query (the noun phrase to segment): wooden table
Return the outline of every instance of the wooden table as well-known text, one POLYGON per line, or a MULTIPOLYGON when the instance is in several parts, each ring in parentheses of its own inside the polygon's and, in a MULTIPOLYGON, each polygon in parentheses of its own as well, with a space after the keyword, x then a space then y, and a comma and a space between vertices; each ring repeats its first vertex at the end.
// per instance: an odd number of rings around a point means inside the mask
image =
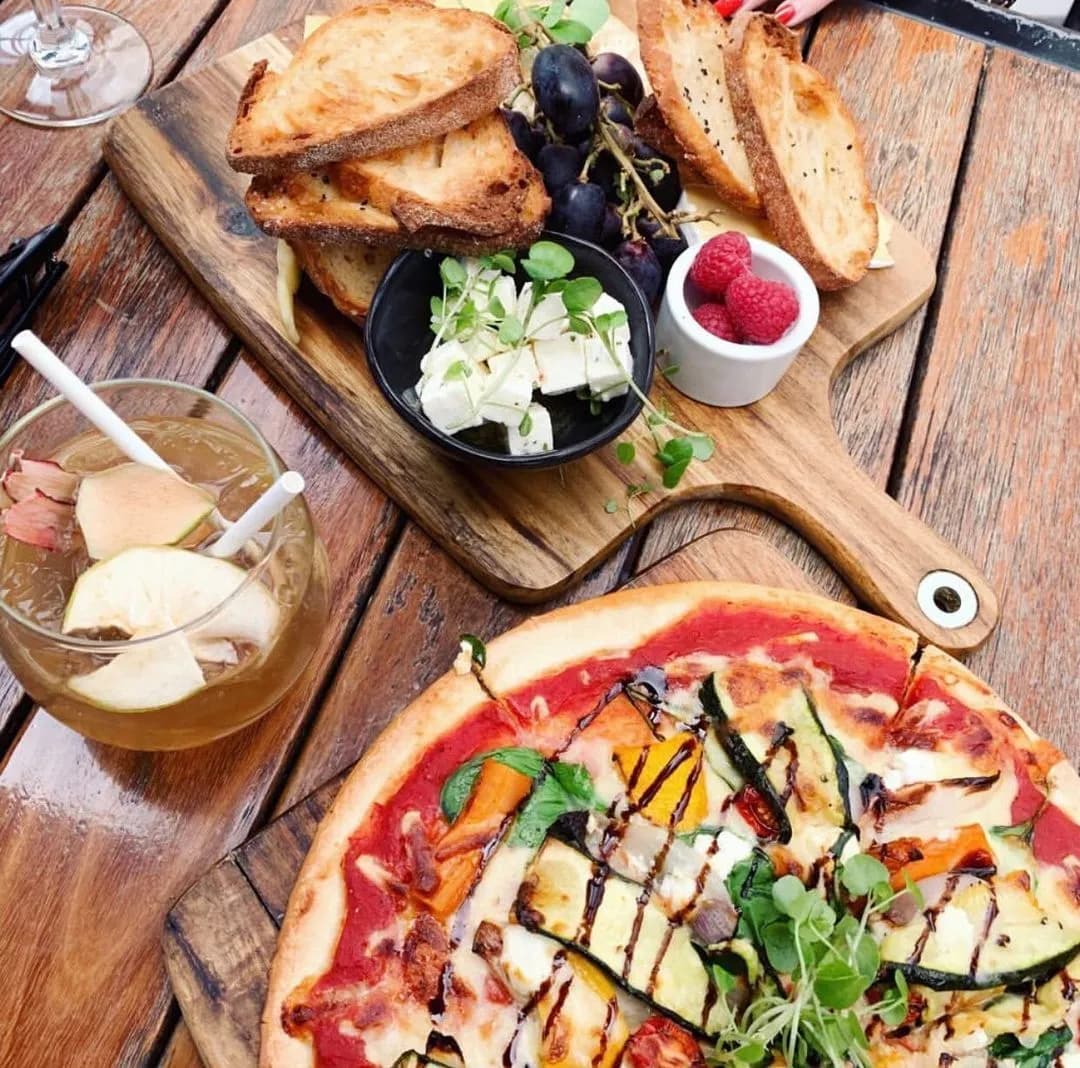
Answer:
MULTIPOLYGON (((282 707, 239 736, 187 754, 154 755, 120 752, 87 742, 30 705, 6 671, 0 673, 0 1064, 3 1068, 136 1065, 188 1068, 199 1060, 172 1002, 158 945, 163 915, 174 899, 224 853, 356 758, 390 715, 446 668, 461 630, 493 635, 524 614, 486 593, 439 551, 321 435, 227 333, 127 203, 100 161, 101 128, 59 133, 0 123, 0 242, 63 218, 72 228, 65 254, 71 266, 38 322, 38 331, 89 379, 135 374, 179 379, 215 390, 253 417, 287 461, 309 474, 309 497, 327 543, 334 577, 332 621, 313 665, 282 707)), ((870 7, 836 6, 810 37, 810 58, 837 80, 865 129, 872 172, 881 199, 937 254, 940 281, 930 306, 846 372, 835 393, 835 415, 845 442, 875 480, 974 558, 1002 594, 1002 625, 969 663, 1074 758, 1080 758, 1080 721, 1075 713, 1080 655, 1080 522, 1080 363, 1075 323, 1080 300, 1080 244, 1073 233, 1080 208, 1080 77, 870 7)), ((307 12, 311 0, 101 0, 134 19, 152 43, 159 84, 307 12)), ((829 568, 789 532, 747 509, 703 503, 665 515, 574 591, 571 600, 601 593, 701 533, 732 526, 759 531, 837 597, 848 597, 829 568)), ((46 395, 41 382, 21 366, 0 392, 0 426, 28 410, 46 395)), ((348 6, 348 0, 322 0, 319 9, 348 6)), ((29 5, 6 0, 0 15, 29 5)))

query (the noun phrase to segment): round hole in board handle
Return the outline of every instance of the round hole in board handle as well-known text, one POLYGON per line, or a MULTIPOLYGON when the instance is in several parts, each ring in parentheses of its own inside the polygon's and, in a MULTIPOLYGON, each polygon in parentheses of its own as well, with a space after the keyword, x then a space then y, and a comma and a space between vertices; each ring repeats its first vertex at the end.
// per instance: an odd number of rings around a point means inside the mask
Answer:
POLYGON ((977 617, 979 605, 977 593, 971 583, 957 573, 946 570, 936 570, 925 575, 918 585, 917 602, 924 615, 934 624, 945 629, 958 629, 971 623, 977 617))

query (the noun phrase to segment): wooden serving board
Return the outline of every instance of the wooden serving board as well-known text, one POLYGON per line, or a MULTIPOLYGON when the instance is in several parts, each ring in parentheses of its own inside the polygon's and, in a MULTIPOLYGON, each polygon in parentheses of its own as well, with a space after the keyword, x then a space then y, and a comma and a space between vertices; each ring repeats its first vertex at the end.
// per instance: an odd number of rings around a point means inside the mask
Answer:
MULTIPOLYGON (((334 778, 226 857, 184 894, 167 915, 163 939, 166 965, 177 999, 206 1068, 256 1068, 259 1043, 259 1022, 265 997, 267 974, 290 893, 319 821, 327 810, 345 776, 334 778)), ((806 575, 761 537, 731 528, 705 536, 660 561, 629 583, 630 587, 706 579, 737 580, 818 592, 806 575)))
POLYGON ((897 266, 871 273, 853 289, 823 297, 820 326, 779 387, 760 403, 743 409, 718 409, 692 402, 663 380, 654 387, 654 401, 668 405, 678 422, 711 433, 718 447, 711 461, 692 464, 676 490, 654 489, 609 514, 606 501, 626 502, 628 485, 660 484, 643 418, 625 436, 640 444, 634 464, 620 465, 611 446, 562 469, 519 473, 462 467, 415 434, 386 403, 367 369, 360 331, 306 286, 297 300, 298 347, 281 333, 275 290, 275 244, 255 227, 241 199, 249 179, 228 169, 223 150, 236 99, 253 63, 262 58, 283 66, 299 38, 298 26, 267 35, 147 97, 112 123, 104 153, 125 191, 216 310, 317 422, 464 567, 503 598, 537 602, 561 593, 660 511, 692 498, 724 498, 758 505, 790 523, 823 552, 864 602, 951 651, 968 650, 985 640, 997 619, 997 597, 972 563, 878 488, 857 468, 838 440, 830 416, 830 382, 846 362, 897 327, 927 300, 934 284, 934 264, 912 235, 898 224, 891 243, 897 266), (975 620, 951 630, 933 623, 919 608, 916 590, 922 577, 937 569, 956 572, 973 586, 980 602, 975 620))

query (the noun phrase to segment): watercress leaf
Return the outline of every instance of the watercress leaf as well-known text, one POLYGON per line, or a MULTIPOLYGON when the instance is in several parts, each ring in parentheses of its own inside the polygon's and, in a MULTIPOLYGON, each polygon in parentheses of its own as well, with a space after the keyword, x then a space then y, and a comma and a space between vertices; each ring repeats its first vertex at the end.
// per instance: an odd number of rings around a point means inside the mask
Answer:
POLYGON ((714 963, 709 966, 710 974, 714 985, 721 994, 727 994, 734 990, 736 985, 736 980, 734 976, 719 964, 714 963))
POLYGON ((661 368, 661 374, 669 378, 677 374, 681 366, 677 364, 669 364, 661 368))
POLYGON ((610 15, 610 10, 607 0, 572 0, 568 13, 572 18, 588 27, 592 33, 596 33, 607 21, 610 15))
POLYGON ((766 1056, 767 1051, 763 1042, 752 1040, 743 1043, 738 1049, 734 1051, 734 1056, 737 1061, 744 1064, 755 1065, 764 1060, 766 1056))
POLYGON ((495 254, 490 257, 492 266, 506 273, 511 274, 515 272, 515 263, 513 250, 507 250, 495 254))
POLYGON ((608 333, 628 324, 628 319, 625 311, 621 310, 616 310, 598 315, 595 319, 596 330, 600 333, 608 333))
POLYGON ((465 285, 468 276, 465 268, 458 259, 448 257, 443 259, 440 265, 440 275, 443 282, 449 289, 460 289, 465 285))
POLYGON ((502 302, 497 296, 493 296, 489 301, 487 307, 487 313, 498 319, 503 318, 508 314, 502 302))
POLYGON ((566 8, 566 0, 553 0, 544 11, 540 20, 544 26, 549 28, 554 25, 562 18, 566 8))
POLYGON ((796 949, 793 925, 787 918, 780 918, 766 925, 761 931, 761 941, 770 962, 777 972, 788 974, 794 973, 798 966, 798 957, 796 949))
POLYGON ((595 277, 580 277, 569 281, 562 293, 562 301, 569 313, 581 313, 589 310, 604 292, 600 283, 595 277))
POLYGON ((447 366, 443 374, 444 380, 449 381, 463 380, 471 376, 472 370, 467 360, 456 360, 447 366))
POLYGON ((688 437, 674 437, 665 442, 657 454, 657 459, 666 464, 673 464, 685 461, 689 462, 693 457, 693 445, 688 437))
POLYGON ((524 337, 524 329, 522 324, 516 316, 508 315, 503 319, 498 332, 498 340, 504 344, 515 345, 524 337))
POLYGON ((460 635, 460 641, 467 644, 470 648, 472 661, 480 668, 486 667, 486 645, 481 639, 474 635, 469 633, 464 633, 460 635))
POLYGON ((907 872, 903 872, 904 883, 906 892, 911 896, 920 911, 925 909, 925 899, 921 890, 907 872))
POLYGON ((438 319, 442 318, 444 311, 444 307, 443 300, 437 296, 432 296, 430 300, 430 311, 433 318, 438 319))
POLYGON ((531 246, 527 256, 522 262, 522 267, 533 280, 546 281, 563 278, 573 269, 574 259, 571 253, 564 247, 552 241, 538 241, 531 246))
POLYGON ((693 453, 694 458, 700 461, 705 461, 711 458, 715 451, 715 442, 708 434, 694 434, 689 437, 693 453))
POLYGON ((569 328, 572 334, 587 335, 591 333, 591 328, 588 320, 578 315, 569 315, 569 328))
POLYGON ((451 822, 456 820, 471 793, 482 766, 488 760, 494 760, 534 779, 539 776, 544 766, 544 756, 535 750, 522 747, 507 747, 489 751, 475 756, 458 767, 445 782, 440 793, 440 805, 447 819, 451 822))
POLYGON ((590 414, 594 416, 599 415, 602 410, 602 403, 599 399, 595 398, 590 400, 589 406, 590 414))
POLYGON ((662 483, 666 489, 673 489, 678 485, 691 460, 685 459, 669 465, 665 467, 662 478, 662 483))
POLYGON ((633 462, 636 453, 636 449, 633 442, 623 441, 616 444, 616 456, 620 463, 625 464, 629 464, 633 462))
POLYGON ((875 858, 865 854, 856 854, 845 863, 840 870, 840 880, 845 889, 854 897, 861 897, 871 892, 873 888, 883 883, 889 884, 889 873, 883 864, 875 858))
POLYGON ((614 499, 608 499, 604 505, 605 512, 609 514, 613 514, 617 512, 619 508, 618 502, 614 499))
POLYGON ((519 424, 518 431, 522 436, 526 436, 531 432, 533 425, 533 419, 530 412, 526 411, 519 424))
POLYGON ((648 412, 646 415, 646 419, 647 425, 653 427, 661 425, 665 422, 665 418, 662 414, 655 412, 648 412))
POLYGON ((793 918, 804 919, 807 912, 806 900, 810 894, 803 885, 800 879, 793 875, 785 875, 774 883, 772 889, 773 900, 781 912, 793 918))
POLYGON ((820 1003, 829 1009, 844 1009, 850 1007, 870 985, 848 962, 831 957, 820 964, 814 977, 813 990, 820 1003))
POLYGON ((570 19, 564 19, 547 29, 550 35, 557 43, 576 44, 586 44, 592 38, 593 32, 591 28, 583 23, 570 19))

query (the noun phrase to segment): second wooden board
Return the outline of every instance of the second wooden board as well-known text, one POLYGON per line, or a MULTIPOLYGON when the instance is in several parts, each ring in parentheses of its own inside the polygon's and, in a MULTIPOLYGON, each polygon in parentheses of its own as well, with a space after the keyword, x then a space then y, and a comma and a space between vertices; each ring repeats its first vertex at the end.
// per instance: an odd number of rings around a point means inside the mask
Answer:
POLYGON ((856 467, 837 438, 830 416, 830 383, 843 364, 897 327, 926 301, 934 285, 934 264, 909 232, 897 225, 891 244, 897 266, 870 274, 850 290, 824 296, 819 327, 776 392, 747 409, 716 409, 690 401, 662 380, 652 398, 683 424, 711 434, 718 446, 710 461, 692 464, 676 490, 663 491, 643 417, 624 436, 639 445, 634 463, 621 465, 610 447, 558 470, 514 473, 461 467, 412 432, 385 402, 367 368, 360 331, 306 287, 297 301, 298 346, 283 335, 277 310, 275 244, 255 227, 242 202, 248 179, 229 170, 223 150, 235 102, 254 62, 286 63, 299 34, 296 27, 260 39, 144 99, 111 125, 105 155, 128 195, 214 307, 321 426, 461 564, 502 597, 537 602, 563 591, 658 513, 690 498, 722 498, 755 504, 790 522, 826 555, 864 602, 952 652, 973 648, 985 640, 997 619, 997 598, 974 564, 897 504, 856 467), (977 600, 976 616, 961 627, 948 625, 955 587, 967 584, 977 600), (924 609, 934 590, 917 593, 926 576, 943 574, 937 608, 924 609), (628 500, 628 487, 652 486, 628 500))

